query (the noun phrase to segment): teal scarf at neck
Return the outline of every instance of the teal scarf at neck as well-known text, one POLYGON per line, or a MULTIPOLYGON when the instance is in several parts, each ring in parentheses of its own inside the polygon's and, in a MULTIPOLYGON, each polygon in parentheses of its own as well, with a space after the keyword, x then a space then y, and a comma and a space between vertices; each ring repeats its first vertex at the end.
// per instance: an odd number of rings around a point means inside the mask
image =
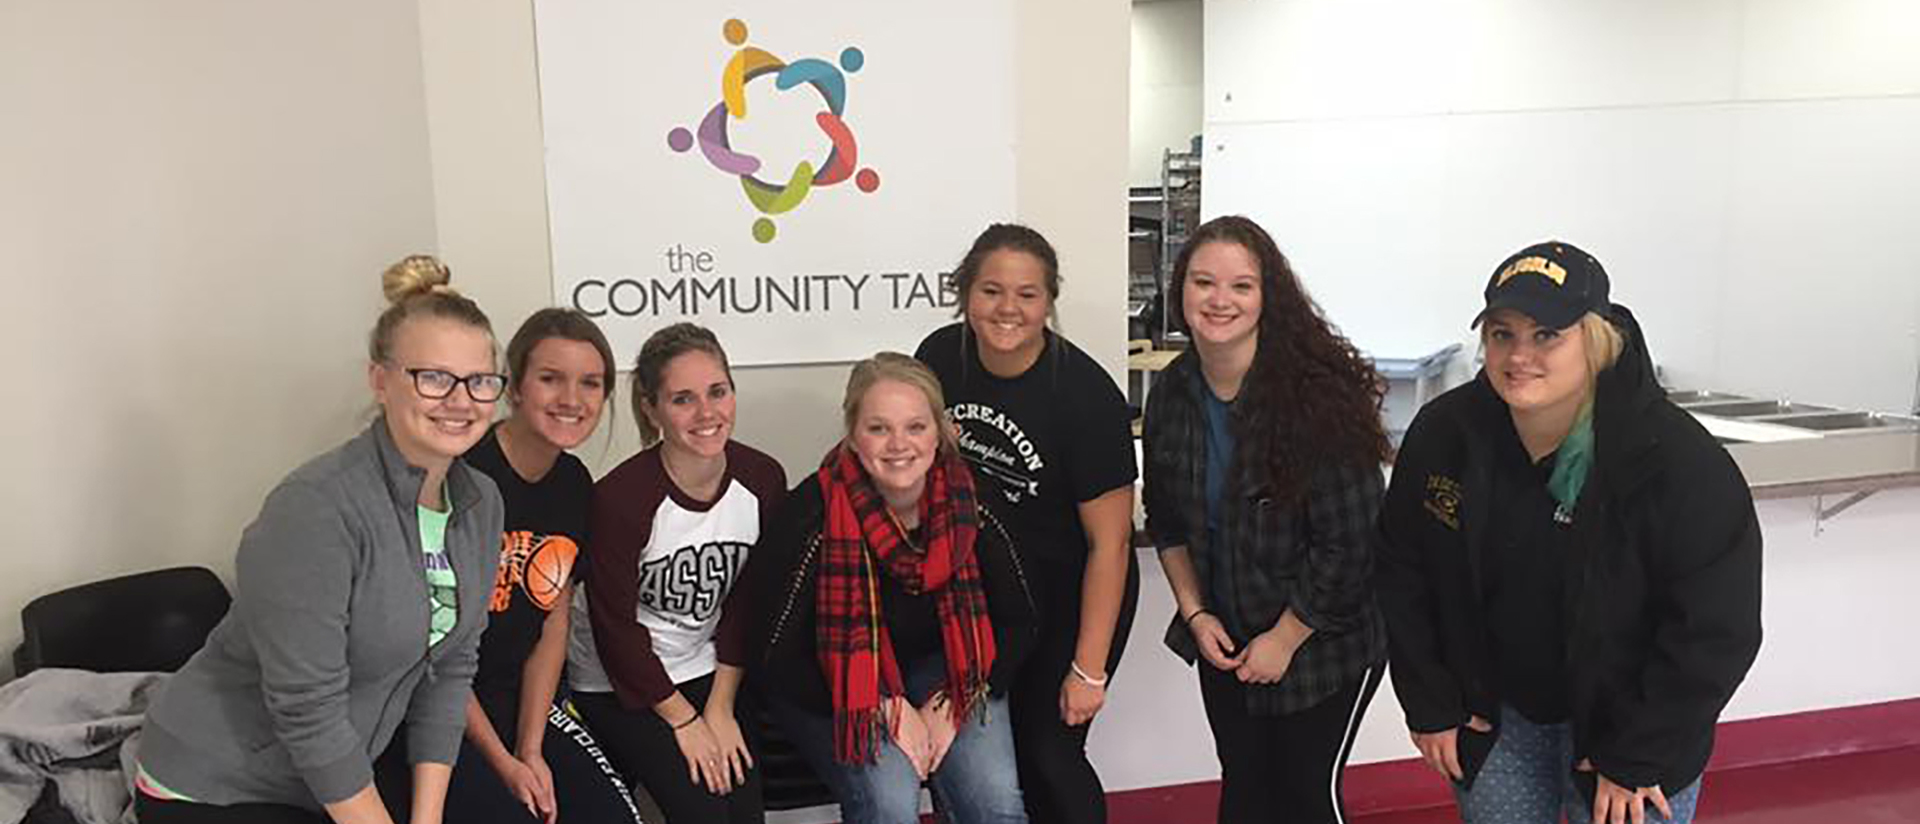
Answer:
POLYGON ((1575 507, 1590 473, 1594 454, 1593 405, 1591 401, 1582 407, 1571 429, 1558 449, 1555 463, 1547 484, 1549 492, 1558 503, 1555 513, 1556 522, 1570 525, 1575 507))

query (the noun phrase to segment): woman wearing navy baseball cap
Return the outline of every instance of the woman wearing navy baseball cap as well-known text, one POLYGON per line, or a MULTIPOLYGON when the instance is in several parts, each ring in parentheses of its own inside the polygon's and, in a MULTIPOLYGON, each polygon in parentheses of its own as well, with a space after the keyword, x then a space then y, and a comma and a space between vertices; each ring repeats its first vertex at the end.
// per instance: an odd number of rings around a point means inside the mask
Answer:
POLYGON ((1595 822, 1691 821, 1718 716, 1753 662, 1760 643, 1761 537, 1748 486, 1724 448, 1688 414, 1666 400, 1633 313, 1610 301, 1608 276, 1597 259, 1566 242, 1545 242, 1516 252, 1497 267, 1485 290, 1486 306, 1475 320, 1486 355, 1482 373, 1423 408, 1405 437, 1383 508, 1378 588, 1388 627, 1392 679, 1416 745, 1427 763, 1453 781, 1463 820, 1475 824, 1510 822, 1595 822))

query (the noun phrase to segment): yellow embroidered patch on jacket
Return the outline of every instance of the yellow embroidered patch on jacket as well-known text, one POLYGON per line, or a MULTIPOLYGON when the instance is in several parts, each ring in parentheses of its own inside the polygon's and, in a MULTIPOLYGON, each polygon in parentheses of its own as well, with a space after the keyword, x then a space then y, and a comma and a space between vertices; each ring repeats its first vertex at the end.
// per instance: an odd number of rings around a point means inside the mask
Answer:
POLYGON ((1426 482, 1427 496, 1423 507, 1442 524, 1450 529, 1457 531, 1459 527, 1459 512, 1464 493, 1459 482, 1455 479, 1439 475, 1429 475, 1426 482))

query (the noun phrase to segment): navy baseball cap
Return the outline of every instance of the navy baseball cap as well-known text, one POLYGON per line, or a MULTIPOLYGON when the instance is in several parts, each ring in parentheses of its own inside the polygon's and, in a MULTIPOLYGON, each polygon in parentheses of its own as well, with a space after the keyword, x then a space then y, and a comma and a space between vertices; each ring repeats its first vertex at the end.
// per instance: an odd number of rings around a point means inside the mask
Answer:
POLYGON ((1490 313, 1504 308, 1518 311, 1545 328, 1562 329, 1573 324, 1590 311, 1606 316, 1610 311, 1608 275, 1597 259, 1573 245, 1559 241, 1547 241, 1529 246, 1506 258, 1494 272, 1485 289, 1486 305, 1470 325, 1477 328, 1490 313))

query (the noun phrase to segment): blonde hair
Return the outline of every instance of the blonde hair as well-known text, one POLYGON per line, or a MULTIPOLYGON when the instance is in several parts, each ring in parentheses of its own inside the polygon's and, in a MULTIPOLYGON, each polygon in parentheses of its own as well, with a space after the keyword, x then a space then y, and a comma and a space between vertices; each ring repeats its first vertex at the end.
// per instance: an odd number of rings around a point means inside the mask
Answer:
POLYGON ((905 384, 920 391, 927 401, 938 429, 940 449, 946 454, 957 455, 958 446, 953 425, 947 411, 941 384, 929 367, 915 358, 898 352, 883 351, 855 364, 849 376, 843 401, 845 435, 850 438, 855 428, 861 404, 869 390, 885 379, 905 384))
POLYGON ((691 352, 704 352, 717 359, 731 386, 731 372, 727 356, 715 334, 707 328, 688 322, 679 322, 656 331, 644 343, 636 359, 631 381, 631 402, 643 448, 659 443, 663 437, 659 426, 649 415, 648 410, 657 400, 666 365, 679 356, 691 352))
POLYGON ((1616 364, 1625 347, 1625 338, 1620 329, 1600 314, 1589 312, 1581 317, 1577 325, 1584 338, 1585 353, 1590 376, 1597 379, 1598 375, 1616 364))
POLYGON ((382 275, 382 290, 390 305, 380 314, 369 337, 369 359, 374 362, 389 362, 396 331, 408 320, 418 316, 448 319, 464 323, 492 335, 491 322, 474 301, 462 295, 450 286, 451 273, 447 266, 432 255, 415 254, 389 265, 382 275))
POLYGON ((383 293, 391 303, 399 303, 412 296, 433 293, 458 295, 450 286, 451 272, 445 264, 432 255, 416 254, 405 257, 389 266, 382 274, 383 293))

